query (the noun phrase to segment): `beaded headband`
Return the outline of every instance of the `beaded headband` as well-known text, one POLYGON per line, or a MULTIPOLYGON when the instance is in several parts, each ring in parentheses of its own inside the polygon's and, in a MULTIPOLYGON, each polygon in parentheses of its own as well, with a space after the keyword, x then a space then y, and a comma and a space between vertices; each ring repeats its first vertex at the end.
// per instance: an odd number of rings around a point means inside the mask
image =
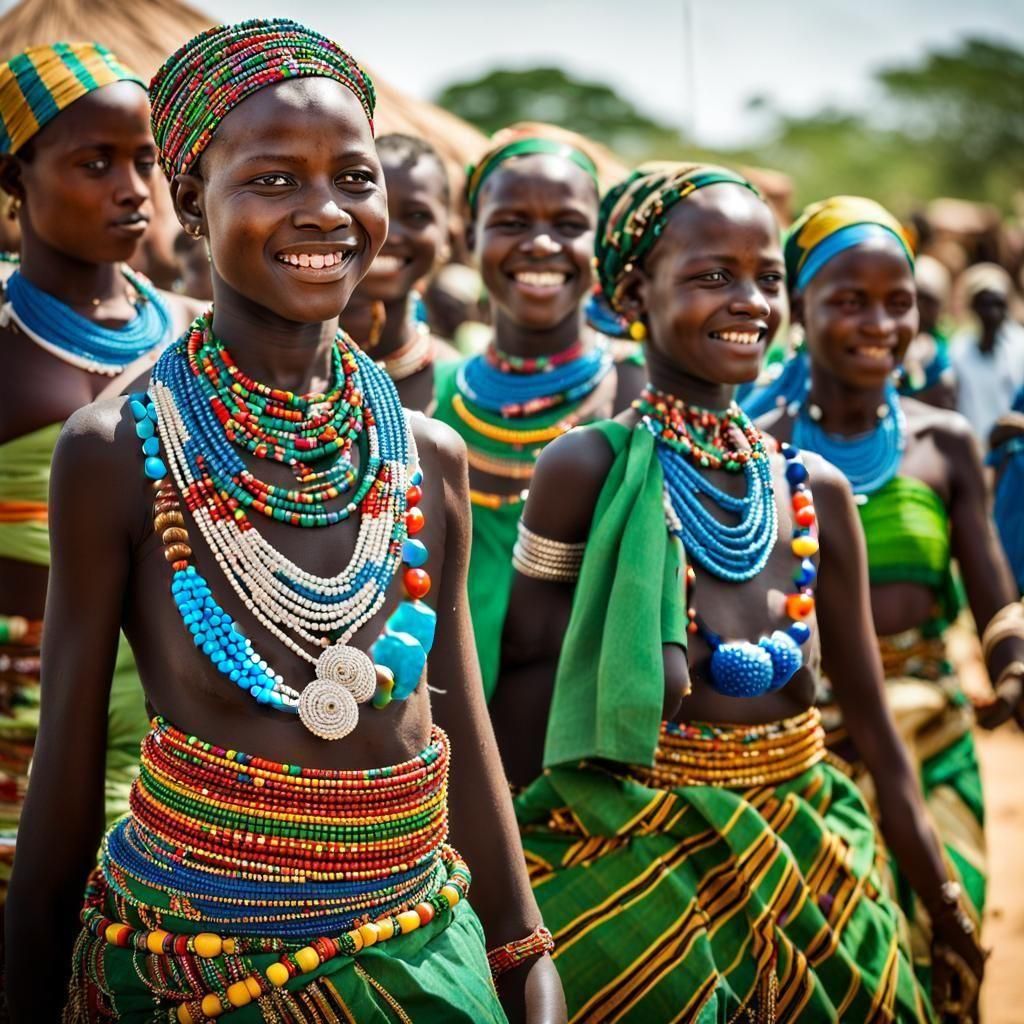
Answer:
POLYGON ((761 196, 755 186, 735 172, 715 165, 658 162, 643 165, 607 193, 601 203, 596 234, 595 260, 602 292, 613 310, 620 312, 620 290, 625 275, 648 255, 663 231, 670 211, 675 205, 700 188, 723 183, 740 185, 761 196))
POLYGON ((127 68, 104 46, 91 42, 60 42, 50 45, 31 47, 0 65, 0 153, 15 154, 50 121, 75 101, 104 86, 120 81, 132 81, 145 88, 143 80, 134 72, 127 68))
POLYGON ((835 196, 808 206, 787 232, 784 249, 787 274, 792 291, 801 291, 825 265, 838 254, 865 241, 877 238, 891 238, 898 242, 912 269, 914 261, 911 243, 901 223, 881 205, 867 198, 851 196, 835 196))
POLYGON ((492 149, 483 155, 478 163, 467 167, 466 202, 471 212, 475 212, 479 194, 484 183, 502 164, 511 159, 528 155, 545 154, 559 156, 575 164, 590 176, 599 190, 598 171, 592 159, 581 150, 567 143, 547 138, 531 136, 517 139, 492 149))
POLYGON ((150 86, 153 134, 160 152, 160 164, 168 178, 190 170, 212 139, 224 116, 249 96, 263 88, 288 79, 307 77, 327 77, 349 88, 360 101, 372 129, 376 96, 371 80, 350 55, 330 39, 289 19, 254 19, 231 25, 214 27, 194 37, 169 58, 158 71, 150 86))

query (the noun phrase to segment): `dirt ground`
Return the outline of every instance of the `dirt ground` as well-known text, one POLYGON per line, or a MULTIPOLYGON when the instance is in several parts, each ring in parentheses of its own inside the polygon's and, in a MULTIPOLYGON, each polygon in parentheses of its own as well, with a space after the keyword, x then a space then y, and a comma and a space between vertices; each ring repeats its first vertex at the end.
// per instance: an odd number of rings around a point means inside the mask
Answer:
POLYGON ((983 1024, 1024 1024, 1024 802, 1021 798, 1024 769, 1024 734, 1009 724, 993 733, 978 732, 977 736, 987 807, 987 826, 990 878, 983 938, 984 945, 993 950, 988 966, 982 996, 983 1024))

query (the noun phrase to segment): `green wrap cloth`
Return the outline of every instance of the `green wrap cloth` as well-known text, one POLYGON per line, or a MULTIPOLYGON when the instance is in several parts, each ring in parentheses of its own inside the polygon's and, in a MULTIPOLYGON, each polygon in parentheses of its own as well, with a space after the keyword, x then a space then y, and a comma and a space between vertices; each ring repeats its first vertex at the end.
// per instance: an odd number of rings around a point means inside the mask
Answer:
POLYGON ((597 502, 576 589, 570 621, 557 672, 543 758, 546 767, 592 759, 651 766, 658 740, 664 696, 663 644, 687 645, 685 604, 681 596, 681 549, 666 530, 663 507, 663 477, 652 434, 645 430, 632 430, 612 420, 582 428, 600 431, 616 456, 597 502), (640 637, 651 637, 651 643, 637 643, 640 637))
POLYGON ((908 957, 904 920, 895 903, 883 894, 878 866, 884 854, 874 825, 854 782, 823 761, 786 782, 742 790, 705 786, 651 787, 632 775, 592 765, 549 770, 515 800, 535 897, 557 944, 553 956, 563 982, 571 1024, 682 1022, 697 1024, 776 1020, 780 1022, 925 1022, 933 1019, 908 957), (776 1016, 770 1014, 774 986, 776 1016))
POLYGON ((960 604, 957 586, 951 567, 950 530, 948 515, 944 502, 929 486, 913 478, 896 476, 857 507, 867 542, 870 583, 877 585, 905 582, 922 584, 935 592, 944 622, 948 624, 956 617, 960 604))
POLYGON ((44 506, 48 499, 50 463, 55 446, 63 425, 58 422, 0 444, 0 557, 47 567, 50 563, 48 530, 45 520, 35 517, 3 516, 3 507, 10 503, 29 503, 44 506))
MULTIPOLYGON (((392 1024, 404 1020, 422 1024, 507 1024, 491 982, 482 927, 470 903, 462 901, 451 911, 438 915, 427 926, 361 951, 357 957, 338 957, 289 982, 282 992, 222 1015, 223 1024, 259 1024, 272 1020, 317 1024, 329 1020, 344 1024, 392 1024), (340 1006, 327 984, 340 996, 340 1006), (334 1015, 325 1016, 325 1004, 334 1015)), ((115 1019, 122 1024, 147 1024, 164 1019, 175 1003, 157 999, 140 977, 137 951, 91 940, 83 931, 76 947, 76 970, 81 972, 72 983, 71 1000, 64 1016, 64 1024, 84 1024, 115 1019), (92 1014, 80 977, 90 970, 79 958, 87 954, 91 965, 97 963, 105 980, 106 996, 116 1008, 117 1018, 92 1014)), ((222 977, 239 977, 251 970, 263 972, 280 957, 275 953, 222 956, 207 963, 222 977), (228 960, 233 971, 240 973, 228 975, 228 960)), ((167 916, 162 921, 176 934, 194 934, 207 930, 201 922, 167 916)), ((111 898, 110 916, 117 920, 118 904, 111 898)))
MULTIPOLYGON (((111 689, 108 722, 106 774, 105 778, 106 816, 108 824, 128 810, 128 791, 137 772, 140 741, 150 726, 143 692, 129 645, 121 635, 111 689)), ((46 504, 48 497, 51 459, 63 424, 54 423, 0 445, 0 509, 8 502, 46 504)), ((50 563, 48 527, 44 519, 34 518, 15 522, 0 522, 0 556, 47 568, 50 563)), ((38 729, 38 704, 37 695, 26 693, 26 706, 32 713, 32 737, 38 729)))

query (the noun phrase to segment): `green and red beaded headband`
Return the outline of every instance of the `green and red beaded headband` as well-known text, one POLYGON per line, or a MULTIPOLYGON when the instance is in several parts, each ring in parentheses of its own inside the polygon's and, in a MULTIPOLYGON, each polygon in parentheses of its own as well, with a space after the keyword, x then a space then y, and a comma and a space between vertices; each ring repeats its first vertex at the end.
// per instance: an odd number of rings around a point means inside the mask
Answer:
POLYGON ((168 178, 189 172, 211 140, 224 116, 246 98, 263 88, 291 78, 316 77, 330 78, 349 88, 359 100, 372 127, 376 97, 371 80, 350 55, 330 39, 290 19, 254 19, 231 25, 214 27, 194 37, 166 60, 150 84, 152 130, 160 155, 160 164, 168 178))

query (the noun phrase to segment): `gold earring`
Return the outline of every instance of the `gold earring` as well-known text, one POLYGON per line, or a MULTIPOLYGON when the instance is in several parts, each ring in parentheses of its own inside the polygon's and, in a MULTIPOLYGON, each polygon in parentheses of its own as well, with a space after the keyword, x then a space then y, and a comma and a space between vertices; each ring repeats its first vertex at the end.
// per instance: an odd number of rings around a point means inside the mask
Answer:
POLYGON ((201 237, 201 227, 198 225, 190 225, 185 228, 187 234, 194 239, 197 239, 201 237))
POLYGON ((16 221, 18 218, 21 206, 21 199, 16 196, 11 199, 8 209, 7 216, 10 221, 16 221))
POLYGON ((645 323, 640 319, 636 319, 629 324, 629 334, 632 340, 640 342, 646 339, 647 335, 647 329, 645 323))

